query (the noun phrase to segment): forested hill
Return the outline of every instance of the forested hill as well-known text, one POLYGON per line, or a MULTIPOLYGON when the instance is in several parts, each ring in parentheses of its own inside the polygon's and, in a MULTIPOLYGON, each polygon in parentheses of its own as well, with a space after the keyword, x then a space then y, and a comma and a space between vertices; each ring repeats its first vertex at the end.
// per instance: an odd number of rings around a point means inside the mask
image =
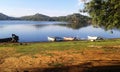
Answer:
POLYGON ((27 20, 38 21, 52 21, 53 19, 51 17, 37 13, 37 14, 28 16, 24 16, 20 18, 23 20, 27 20))
POLYGON ((82 23, 89 22, 91 18, 90 18, 86 16, 84 16, 78 13, 75 13, 70 15, 64 16, 54 17, 50 17, 45 15, 39 14, 38 13, 34 15, 21 17, 22 20, 27 20, 40 21, 65 21, 77 23, 82 23))
POLYGON ((91 18, 90 18, 86 16, 84 16, 78 13, 76 13, 69 15, 65 16, 53 17, 49 17, 49 16, 37 13, 38 14, 27 16, 25 16, 17 18, 8 16, 4 14, 0 13, 0 20, 25 20, 38 21, 64 21, 78 23, 83 23, 90 22, 91 18))
POLYGON ((91 22, 91 18, 87 16, 84 16, 78 13, 75 13, 70 15, 57 17, 52 17, 54 20, 59 21, 64 21, 76 23, 87 23, 91 22))
POLYGON ((2 13, 0 13, 0 20, 15 20, 20 18, 11 17, 6 15, 2 13))

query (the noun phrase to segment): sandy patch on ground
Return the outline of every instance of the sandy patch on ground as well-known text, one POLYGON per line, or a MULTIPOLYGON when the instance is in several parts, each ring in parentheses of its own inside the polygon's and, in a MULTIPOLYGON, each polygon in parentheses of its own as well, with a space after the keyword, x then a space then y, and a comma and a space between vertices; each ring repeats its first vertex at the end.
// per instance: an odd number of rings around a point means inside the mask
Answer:
POLYGON ((47 54, 42 54, 28 55, 24 55, 17 57, 7 57, 3 59, 0 60, 0 71, 5 72, 17 72, 16 70, 22 69, 33 68, 49 68, 60 67, 67 66, 80 65, 86 63, 90 63, 90 65, 94 66, 98 66, 113 65, 119 65, 120 63, 120 54, 119 52, 109 53, 108 51, 108 53, 101 50, 93 50, 77 51, 73 51, 70 50, 66 51, 50 51, 45 53, 47 54))

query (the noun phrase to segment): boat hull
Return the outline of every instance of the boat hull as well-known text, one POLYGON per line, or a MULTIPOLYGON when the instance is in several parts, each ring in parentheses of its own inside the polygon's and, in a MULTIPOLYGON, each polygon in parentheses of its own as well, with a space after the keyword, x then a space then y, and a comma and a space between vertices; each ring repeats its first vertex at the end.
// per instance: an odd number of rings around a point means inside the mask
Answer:
POLYGON ((4 39, 0 39, 0 42, 12 42, 12 38, 2 38, 4 39))
POLYGON ((48 37, 48 41, 55 41, 55 38, 53 37, 48 37))
POLYGON ((76 39, 73 37, 64 37, 62 38, 66 41, 72 41, 76 39))
POLYGON ((48 41, 63 41, 63 38, 59 37, 48 37, 48 41))
POLYGON ((88 36, 88 40, 93 41, 97 40, 99 38, 95 36, 88 36))

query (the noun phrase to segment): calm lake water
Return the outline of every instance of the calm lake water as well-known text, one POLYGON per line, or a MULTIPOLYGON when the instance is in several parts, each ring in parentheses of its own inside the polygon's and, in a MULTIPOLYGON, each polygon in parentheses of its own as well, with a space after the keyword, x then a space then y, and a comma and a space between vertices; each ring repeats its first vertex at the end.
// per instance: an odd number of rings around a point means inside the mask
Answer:
POLYGON ((84 39, 82 38, 87 38, 87 36, 100 36, 106 38, 120 38, 120 31, 118 30, 113 30, 113 33, 110 33, 110 31, 105 31, 104 29, 100 28, 95 28, 91 26, 77 27, 78 28, 71 27, 65 22, 56 22, 40 21, 0 21, 0 38, 2 38, 11 37, 11 33, 12 35, 13 33, 19 36, 20 38, 19 42, 36 42, 41 41, 39 42, 48 41, 47 38, 48 36, 67 37, 78 37, 84 39))

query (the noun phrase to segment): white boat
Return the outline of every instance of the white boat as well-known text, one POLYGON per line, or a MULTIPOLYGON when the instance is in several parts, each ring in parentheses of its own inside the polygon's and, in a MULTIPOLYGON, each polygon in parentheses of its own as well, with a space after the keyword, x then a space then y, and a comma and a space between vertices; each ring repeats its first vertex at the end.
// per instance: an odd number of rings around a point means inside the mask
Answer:
POLYGON ((71 41, 75 40, 75 37, 63 37, 63 40, 67 41, 71 41))
POLYGON ((48 41, 63 41, 63 38, 59 37, 48 37, 48 41))
POLYGON ((97 40, 99 38, 96 36, 88 36, 88 40, 93 41, 97 40))
POLYGON ((53 37, 48 37, 48 41, 55 41, 55 38, 53 37))

